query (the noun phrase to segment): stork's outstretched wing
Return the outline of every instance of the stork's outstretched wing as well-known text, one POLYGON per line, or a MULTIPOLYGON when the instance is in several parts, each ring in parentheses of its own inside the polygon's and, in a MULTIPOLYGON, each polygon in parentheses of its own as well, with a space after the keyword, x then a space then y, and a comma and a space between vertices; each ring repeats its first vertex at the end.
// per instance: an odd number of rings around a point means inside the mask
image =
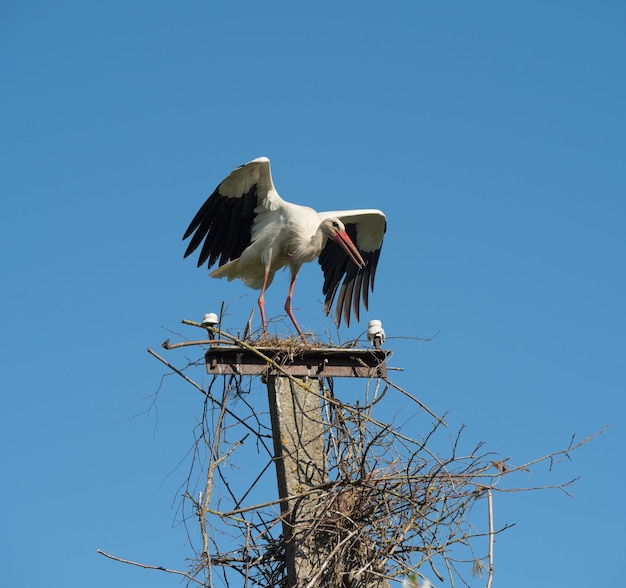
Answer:
POLYGON ((269 158, 260 157, 233 170, 219 185, 198 211, 183 236, 183 241, 193 235, 184 255, 185 258, 195 251, 203 241, 197 265, 202 266, 208 259, 208 267, 214 266, 219 257, 219 266, 240 257, 242 253, 250 244, 254 236, 254 220, 256 215, 264 210, 274 210, 284 203, 276 191, 272 181, 269 158))
POLYGON ((354 210, 352 211, 336 211, 319 213, 322 218, 338 218, 344 223, 346 231, 359 250, 366 265, 359 269, 349 258, 345 251, 335 242, 328 240, 318 259, 324 274, 323 293, 325 297, 325 314, 329 313, 341 281, 343 280, 336 302, 334 320, 338 326, 342 315, 347 326, 350 322, 350 307, 358 321, 360 317, 360 299, 367 311, 369 290, 373 291, 375 275, 386 228, 386 217, 380 210, 354 210))

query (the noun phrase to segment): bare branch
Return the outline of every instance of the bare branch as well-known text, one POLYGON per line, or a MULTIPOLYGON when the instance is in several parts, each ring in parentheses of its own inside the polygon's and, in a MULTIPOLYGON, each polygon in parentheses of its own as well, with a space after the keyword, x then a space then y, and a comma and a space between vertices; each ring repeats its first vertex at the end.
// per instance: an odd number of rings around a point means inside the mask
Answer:
POLYGON ((170 569, 163 566, 150 565, 133 561, 115 556, 114 556, 99 549, 96 552, 112 560, 146 569, 151 569, 182 576, 190 581, 202 586, 205 584, 187 573, 179 570, 170 569))

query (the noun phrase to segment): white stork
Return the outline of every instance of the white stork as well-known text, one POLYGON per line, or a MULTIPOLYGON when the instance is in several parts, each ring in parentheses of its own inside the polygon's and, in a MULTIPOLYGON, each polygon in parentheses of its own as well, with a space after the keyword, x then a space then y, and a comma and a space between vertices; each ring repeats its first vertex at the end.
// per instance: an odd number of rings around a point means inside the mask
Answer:
POLYGON ((302 264, 318 258, 324 275, 325 314, 329 313, 340 283, 344 279, 336 302, 335 321, 338 326, 343 312, 345 322, 349 327, 351 306, 358 321, 361 297, 367 310, 369 288, 373 291, 375 274, 386 227, 386 217, 380 210, 357 210, 326 212, 317 212, 311 208, 287 202, 280 197, 272 182, 269 158, 260 157, 235 169, 219 184, 194 217, 184 235, 183 241, 193 235, 184 256, 189 256, 202 244, 197 266, 201 267, 208 260, 209 269, 219 260, 219 267, 209 274, 215 278, 240 279, 249 287, 261 290, 258 300, 265 337, 267 332, 264 302, 264 295, 278 269, 288 265, 291 271, 291 282, 284 308, 302 339, 306 339, 292 312, 292 300, 295 281, 302 264))

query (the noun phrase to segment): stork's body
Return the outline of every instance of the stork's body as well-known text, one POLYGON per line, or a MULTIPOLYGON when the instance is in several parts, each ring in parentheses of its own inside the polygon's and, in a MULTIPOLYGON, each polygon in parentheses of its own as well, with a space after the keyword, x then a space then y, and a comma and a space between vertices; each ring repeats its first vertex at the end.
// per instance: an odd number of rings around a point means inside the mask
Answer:
POLYGON ((211 273, 211 277, 232 279, 239 278, 249 287, 262 290, 258 300, 265 335, 267 331, 264 304, 264 295, 278 269, 288 265, 291 272, 291 281, 285 305, 285 309, 301 337, 306 340, 293 314, 291 304, 296 277, 303 263, 319 258, 325 277, 323 292, 326 296, 325 310, 328 314, 340 282, 344 281, 338 301, 335 321, 339 323, 343 308, 344 320, 349 324, 351 303, 358 321, 360 293, 367 308, 368 288, 373 288, 374 276, 385 229, 385 215, 377 210, 367 210, 319 213, 311 208, 287 202, 280 197, 273 186, 268 158, 258 158, 236 169, 220 183, 195 216, 184 235, 184 240, 193 234, 184 257, 190 255, 204 240, 198 262, 198 268, 208 261, 209 268, 219 260, 219 267, 211 273))

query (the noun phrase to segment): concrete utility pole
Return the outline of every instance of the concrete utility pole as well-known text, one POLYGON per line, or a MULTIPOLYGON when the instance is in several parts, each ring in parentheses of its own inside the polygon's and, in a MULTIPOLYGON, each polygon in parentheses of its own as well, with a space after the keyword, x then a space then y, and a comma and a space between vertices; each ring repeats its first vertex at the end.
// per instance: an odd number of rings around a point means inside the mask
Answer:
POLYGON ((315 496, 311 495, 311 490, 327 480, 324 445, 324 427, 321 417, 319 380, 312 378, 299 378, 295 381, 286 377, 270 376, 267 383, 279 494, 283 519, 283 532, 286 543, 286 564, 289 587, 300 586, 303 579, 312 579, 331 549, 328 545, 321 545, 314 540, 314 533, 308 533, 319 513, 315 509, 315 496))

